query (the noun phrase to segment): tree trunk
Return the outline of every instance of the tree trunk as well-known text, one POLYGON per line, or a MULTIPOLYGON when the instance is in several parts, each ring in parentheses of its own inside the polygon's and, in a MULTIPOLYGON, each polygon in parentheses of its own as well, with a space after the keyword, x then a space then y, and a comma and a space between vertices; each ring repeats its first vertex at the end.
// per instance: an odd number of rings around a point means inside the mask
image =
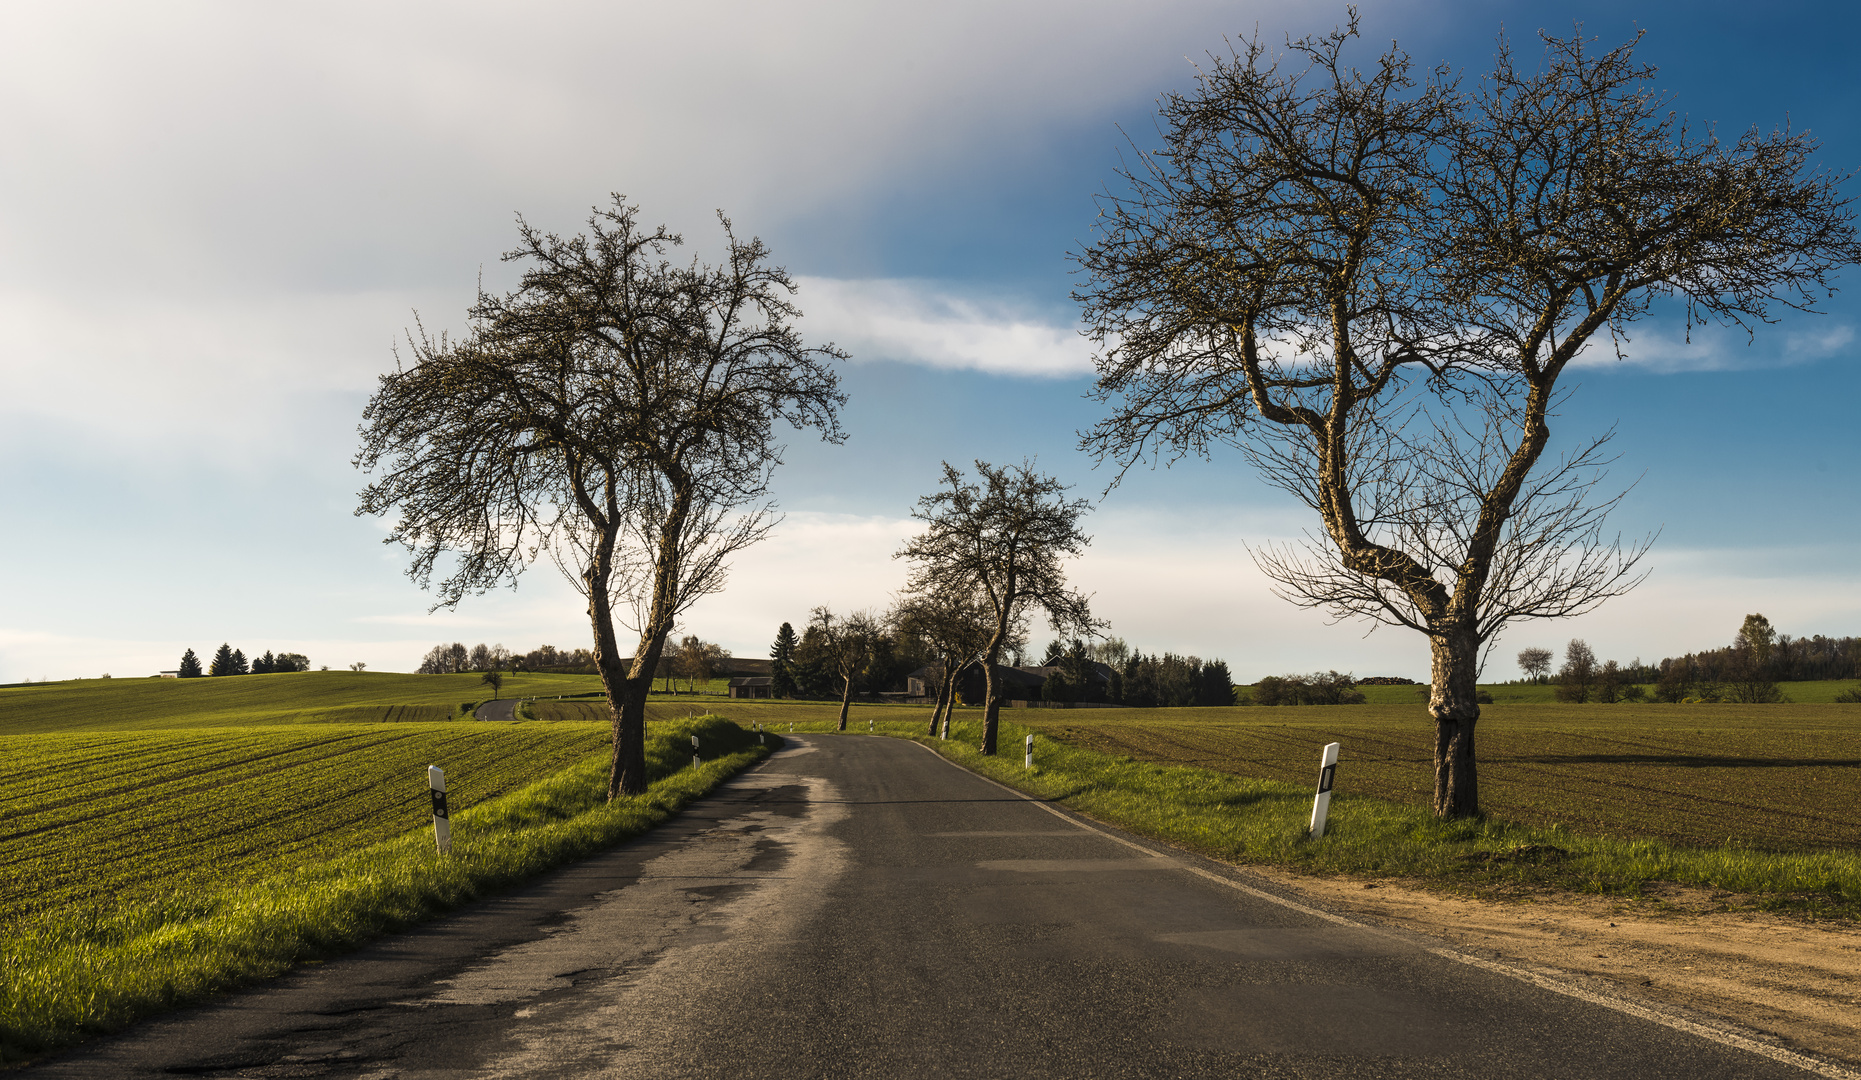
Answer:
POLYGON ((1479 812, 1474 733, 1480 713, 1476 687, 1480 642, 1470 630, 1456 628, 1431 634, 1432 678, 1429 710, 1436 724, 1434 811, 1437 818, 1446 819, 1476 816, 1479 812))
POLYGON ((996 664, 992 654, 985 663, 984 674, 985 703, 984 732, 981 753, 986 756, 994 756, 997 752, 1000 701, 997 695, 996 672, 996 664))
POLYGON ((843 698, 838 719, 838 731, 847 731, 851 691, 851 677, 847 676, 844 682, 843 698))
POLYGON ((952 699, 950 666, 946 659, 941 668, 940 684, 937 702, 930 721, 928 734, 933 737, 937 736, 939 722, 944 713, 946 706, 952 699))
POLYGON ((647 789, 644 747, 645 707, 652 679, 648 676, 642 678, 628 677, 621 681, 622 692, 618 703, 611 691, 609 696, 615 719, 613 738, 614 747, 611 765, 608 796, 610 800, 622 795, 642 795, 647 789))

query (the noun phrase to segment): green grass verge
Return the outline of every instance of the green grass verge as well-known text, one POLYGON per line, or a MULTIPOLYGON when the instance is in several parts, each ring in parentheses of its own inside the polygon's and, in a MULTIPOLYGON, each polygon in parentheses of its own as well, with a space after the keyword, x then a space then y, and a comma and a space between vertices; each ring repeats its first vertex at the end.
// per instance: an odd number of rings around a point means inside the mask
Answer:
POLYGON ((1727 903, 1850 918, 1861 917, 1861 853, 1848 849, 1776 853, 1733 847, 1694 847, 1664 842, 1585 835, 1559 826, 1533 827, 1493 818, 1441 823, 1424 808, 1342 792, 1334 795, 1326 837, 1314 842, 1306 836, 1313 786, 1245 777, 1204 768, 1140 761, 1079 747, 1020 724, 1001 724, 1001 755, 985 758, 979 753, 980 723, 957 723, 948 742, 901 730, 888 733, 923 741, 959 765, 1107 823, 1230 863, 1275 865, 1305 872, 1405 878, 1482 894, 1548 888, 1635 898, 1654 883, 1671 882, 1728 892, 1727 903), (1020 740, 1036 734, 1036 768, 1024 769, 1020 740))
POLYGON ((15 1062, 118 1028, 133 1020, 279 973, 301 961, 327 958, 645 832, 765 753, 750 733, 716 716, 655 726, 649 731, 650 791, 636 798, 605 802, 606 755, 594 754, 554 776, 453 815, 453 852, 441 858, 424 828, 347 855, 320 860, 242 887, 201 895, 172 895, 104 916, 48 917, 6 937, 0 948, 0 1060, 15 1062), (689 767, 693 733, 717 754, 696 771, 689 767))

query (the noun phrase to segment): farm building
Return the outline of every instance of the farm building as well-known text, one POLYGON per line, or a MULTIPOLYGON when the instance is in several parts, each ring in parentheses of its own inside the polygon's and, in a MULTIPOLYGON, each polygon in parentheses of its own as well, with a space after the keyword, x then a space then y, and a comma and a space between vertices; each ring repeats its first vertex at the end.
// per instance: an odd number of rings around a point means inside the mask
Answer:
POLYGON ((730 679, 728 686, 729 697, 735 699, 773 698, 773 678, 769 676, 743 676, 730 679))

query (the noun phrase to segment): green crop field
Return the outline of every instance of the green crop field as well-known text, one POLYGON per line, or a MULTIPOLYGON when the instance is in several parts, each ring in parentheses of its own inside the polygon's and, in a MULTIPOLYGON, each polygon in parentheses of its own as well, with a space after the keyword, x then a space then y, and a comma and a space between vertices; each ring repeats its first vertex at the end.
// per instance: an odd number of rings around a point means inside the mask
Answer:
POLYGON ((446 769, 452 806, 462 809, 547 777, 606 745, 606 729, 583 725, 467 724, 320 725, 209 730, 99 732, 0 736, 0 926, 0 930, 43 911, 109 910, 157 895, 171 897, 226 887, 355 850, 414 830, 430 819, 425 768, 432 763, 446 769))
POLYGON ((502 691, 494 694, 478 674, 426 675, 333 671, 186 679, 98 679, 0 689, 0 735, 71 731, 197 728, 310 723, 351 723, 401 719, 444 720, 452 718, 461 703, 495 697, 548 696, 601 690, 597 676, 507 674, 502 691), (421 711, 390 713, 389 706, 425 706, 421 711))
POLYGON ((611 801, 606 798, 606 728, 580 724, 432 724, 312 725, 0 736, 0 1011, 0 1067, 307 961, 327 958, 641 833, 766 752, 752 735, 715 716, 655 724, 647 733, 647 793, 611 801), (428 762, 446 767, 453 823, 452 851, 441 857, 433 847, 425 775, 428 762), (707 748, 703 768, 690 767, 694 736, 707 748))
MULTIPOLYGON (((1496 817, 1526 825, 1560 825, 1581 833, 1626 838, 1655 838, 1683 844, 1789 850, 1861 846, 1861 705, 1494 705, 1485 707, 1477 734, 1482 808, 1496 817)), ((1342 742, 1338 790, 1425 807, 1432 793, 1432 727, 1421 705, 1285 708, 1017 712, 1015 721, 1073 744, 1133 759, 1198 766, 1237 775, 1305 784, 1314 782, 1321 745, 1342 742)))

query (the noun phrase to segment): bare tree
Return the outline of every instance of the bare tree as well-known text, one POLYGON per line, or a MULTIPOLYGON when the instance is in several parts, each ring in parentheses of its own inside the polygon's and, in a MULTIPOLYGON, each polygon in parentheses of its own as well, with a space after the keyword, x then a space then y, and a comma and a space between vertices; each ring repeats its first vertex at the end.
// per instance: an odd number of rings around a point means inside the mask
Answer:
POLYGON ((1591 648, 1582 639, 1572 639, 1566 646, 1565 661, 1558 673, 1558 685, 1555 697, 1560 701, 1585 704, 1593 694, 1597 676, 1597 660, 1591 648))
POLYGON ((1785 700, 1775 681, 1773 659, 1777 643, 1775 629, 1763 614, 1751 614, 1746 616, 1733 643, 1727 692, 1732 700, 1742 703, 1774 703, 1785 700))
POLYGON ((818 632, 824 657, 843 684, 843 696, 838 721, 838 730, 846 731, 854 683, 867 673, 876 655, 877 647, 885 632, 883 621, 872 612, 858 611, 846 616, 836 616, 827 605, 812 609, 810 629, 818 632))
POLYGON ((903 632, 922 638, 937 659, 937 699, 927 732, 934 737, 938 733, 940 720, 946 723, 955 706, 955 676, 962 668, 983 657, 993 633, 993 623, 975 594, 952 588, 933 588, 928 591, 907 592, 901 596, 890 617, 892 624, 903 632))
POLYGON ((984 755, 996 754, 1000 703, 995 670, 1029 609, 1043 609, 1055 631, 1092 635, 1103 625, 1092 618, 1087 597, 1068 587, 1062 565, 1064 558, 1081 555, 1091 540, 1079 529, 1089 503, 1063 498, 1067 488, 1054 478, 1035 472, 1031 464, 997 467, 977 460, 978 483, 969 483, 959 469, 943 463, 943 489, 919 499, 913 514, 928 527, 893 556, 912 560, 908 591, 973 595, 988 617, 989 637, 980 657, 985 684, 984 755))
POLYGON ((713 643, 706 642, 694 635, 687 635, 678 644, 675 666, 679 674, 687 680, 689 688, 695 692, 695 684, 700 681, 709 681, 727 657, 722 647, 713 643))
POLYGON ((1529 647, 1518 652, 1517 662, 1522 672, 1533 682, 1541 682, 1549 673, 1553 654, 1550 650, 1539 647, 1529 647))
POLYGON ((592 214, 587 235, 564 239, 520 223, 521 244, 504 258, 528 264, 518 290, 506 296, 480 295, 465 339, 409 335, 413 359, 385 377, 367 407, 358 467, 382 474, 362 492, 359 513, 396 514, 390 538, 413 552, 410 576, 427 587, 444 552, 459 556, 438 588, 438 607, 514 579, 540 553, 549 552, 587 598, 597 666, 606 688, 614 732, 608 797, 645 791, 644 709, 662 650, 679 614, 702 596, 722 588, 729 555, 766 535, 773 522, 766 481, 782 450, 774 438, 776 420, 840 441, 837 413, 844 400, 828 362, 845 355, 832 347, 807 347, 794 327, 793 283, 759 240, 739 241, 722 217, 727 250, 722 265, 671 265, 663 255, 680 237, 638 226, 636 210, 616 195, 612 208, 592 214), (615 608, 631 608, 638 639, 628 666, 615 629, 615 608))
POLYGON ((1680 297, 1691 324, 1713 319, 1748 328, 1780 305, 1811 309, 1837 268, 1861 256, 1839 180, 1809 166, 1814 143, 1799 133, 1747 134, 1731 145, 1689 130, 1648 86, 1653 71, 1632 61, 1633 42, 1596 56, 1581 38, 1545 38, 1545 60, 1534 72, 1517 70, 1502 40, 1493 72, 1471 91, 1441 77, 1417 84, 1407 56, 1394 46, 1367 72, 1342 59, 1357 25, 1290 44, 1298 70, 1285 70, 1258 40, 1211 62, 1192 92, 1165 95, 1163 147, 1123 174, 1128 189, 1102 199, 1102 237, 1078 256, 1090 279, 1078 294, 1099 353, 1097 394, 1112 410, 1083 440, 1098 457, 1122 466, 1236 445, 1272 481, 1314 509, 1323 528, 1303 547, 1259 549, 1255 558, 1293 603, 1420 630, 1431 644, 1436 815, 1477 814, 1477 677, 1488 645, 1509 621, 1577 615, 1634 586, 1645 543, 1624 545, 1603 531, 1603 518, 1621 496, 1594 498, 1606 435, 1545 464, 1562 372, 1588 348, 1618 346, 1656 297, 1680 297))

